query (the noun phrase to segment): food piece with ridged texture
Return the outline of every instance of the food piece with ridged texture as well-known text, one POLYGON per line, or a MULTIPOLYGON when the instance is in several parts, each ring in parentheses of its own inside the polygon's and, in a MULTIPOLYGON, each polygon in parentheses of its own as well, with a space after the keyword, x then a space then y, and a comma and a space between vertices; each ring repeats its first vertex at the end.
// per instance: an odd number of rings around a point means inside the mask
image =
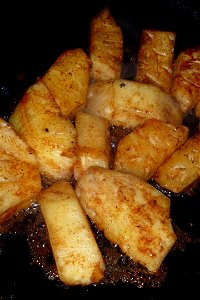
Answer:
POLYGON ((91 220, 95 223, 98 228, 104 232, 105 237, 113 243, 118 245, 124 253, 134 261, 146 267, 149 272, 153 273, 157 272, 164 259, 172 247, 176 240, 176 235, 171 224, 170 213, 170 199, 163 194, 151 185, 131 174, 121 172, 98 167, 90 167, 81 177, 78 181, 75 190, 82 206, 91 220))
POLYGON ((160 120, 153 119, 149 119, 142 124, 137 126, 132 132, 122 139, 118 143, 115 155, 114 162, 114 169, 118 170, 132 173, 141 178, 147 181, 151 178, 159 166, 178 148, 185 142, 188 136, 189 132, 189 128, 183 125, 177 126, 170 124, 165 123, 160 120))
POLYGON ((9 121, 17 131, 35 151, 39 161, 40 169, 41 174, 51 182, 62 179, 69 180, 73 174, 73 169, 76 158, 76 130, 70 120, 66 120, 63 116, 60 115, 60 110, 55 101, 53 96, 45 84, 40 78, 33 85, 28 88, 20 100, 10 117, 9 121))
POLYGON ((174 62, 172 80, 171 88, 170 92, 173 97, 179 102, 183 112, 190 110, 196 106, 199 102, 200 96, 200 45, 195 47, 189 48, 181 52, 177 57, 174 62))
POLYGON ((28 207, 35 200, 37 195, 41 189, 41 181, 38 162, 35 153, 21 137, 17 135, 13 128, 9 123, 4 120, 0 118, 0 224, 8 220, 21 210, 28 207))
POLYGON ((82 109, 85 106, 88 87, 90 76, 91 66, 91 62, 89 58, 86 54, 80 47, 76 49, 72 49, 62 52, 56 60, 42 77, 43 80, 53 95, 60 109, 63 116, 73 119, 77 111, 82 109))
POLYGON ((74 176, 76 180, 81 176, 88 167, 93 166, 99 166, 109 168, 110 156, 111 149, 110 148, 110 144, 109 137, 110 133, 109 128, 109 123, 107 119, 97 116, 82 112, 78 112, 76 116, 75 125, 77 132, 77 160, 74 169, 74 176))
POLYGON ((200 131, 185 141, 185 143, 170 156, 157 170, 154 175, 154 179, 158 184, 166 189, 171 191, 175 193, 180 193, 194 186, 199 182, 200 176, 200 131))
POLYGON ((133 128, 140 124, 144 123, 145 120, 153 118, 161 120, 164 122, 176 125, 182 125, 183 114, 178 102, 160 88, 152 84, 138 82, 131 80, 120 79, 118 80, 108 81, 91 83, 89 87, 86 106, 84 111, 103 117, 108 119, 112 125, 128 127, 133 128))
POLYGON ((59 181, 41 192, 38 198, 42 213, 47 227, 49 238, 53 253, 59 277, 61 281, 68 285, 87 285, 98 282, 103 278, 105 267, 104 261, 95 239, 90 225, 86 215, 77 198, 72 186, 67 182, 63 181, 59 181))
POLYGON ((115 20, 107 7, 101 11, 92 19, 90 27, 89 55, 92 62, 91 78, 95 81, 103 80, 116 79, 120 78, 121 74, 123 53, 123 37, 121 27, 117 24, 115 20))
POLYGON ((150 83, 157 85, 165 91, 169 92, 171 87, 172 73, 174 54, 174 50, 176 34, 174 32, 159 30, 144 29, 142 32, 138 54, 138 58, 135 81, 150 83))

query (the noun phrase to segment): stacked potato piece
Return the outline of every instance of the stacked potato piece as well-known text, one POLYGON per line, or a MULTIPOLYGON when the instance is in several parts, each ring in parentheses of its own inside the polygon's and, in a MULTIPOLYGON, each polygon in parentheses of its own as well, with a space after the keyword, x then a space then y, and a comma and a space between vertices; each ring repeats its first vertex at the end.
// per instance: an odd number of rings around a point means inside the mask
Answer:
MULTIPOLYGON (((100 229, 111 242, 118 245, 124 253, 153 273, 157 272, 167 254, 175 243, 176 237, 170 218, 170 200, 147 181, 152 178, 165 187, 175 192, 180 192, 198 178, 199 170, 199 135, 188 140, 189 129, 182 124, 184 113, 178 97, 182 90, 183 83, 177 94, 175 92, 181 68, 178 59, 173 70, 173 49, 175 41, 175 34, 171 32, 144 30, 139 54, 137 75, 133 81, 121 77, 121 72, 123 53, 123 38, 121 29, 106 7, 91 22, 89 54, 79 48, 63 51, 42 78, 38 78, 26 91, 9 119, 9 123, 13 126, 13 142, 21 147, 26 155, 22 175, 15 174, 23 180, 16 183, 27 192, 23 195, 19 191, 12 203, 4 202, 4 196, 1 191, 1 203, 14 213, 18 208, 18 197, 22 205, 35 196, 39 202, 46 224, 60 280, 69 285, 88 285, 102 280, 106 266, 90 225, 90 220, 100 229), (129 128, 131 132, 120 140, 116 148, 113 167, 110 166, 111 156, 110 126, 129 128), (50 186, 41 188, 40 176, 49 182, 50 186), (185 163, 183 172, 172 172, 185 163), (25 182, 26 173, 33 179, 25 182)), ((2 132, 0 150, 6 151, 5 161, 12 156, 16 158, 16 154, 5 148, 9 143, 7 139, 5 144, 2 132)), ((1 174, 1 184, 5 186, 7 175, 1 174)), ((2 127, 10 127, 2 122, 2 127)), ((8 214, 5 208, 1 212, 8 214)))

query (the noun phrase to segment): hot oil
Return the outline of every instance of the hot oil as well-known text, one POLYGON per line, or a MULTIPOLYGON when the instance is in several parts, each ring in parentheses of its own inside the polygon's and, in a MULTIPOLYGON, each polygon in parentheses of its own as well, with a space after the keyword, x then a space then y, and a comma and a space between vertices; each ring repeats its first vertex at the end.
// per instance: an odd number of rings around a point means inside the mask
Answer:
MULTIPOLYGON (((91 222, 90 222, 98 244, 102 253, 106 266, 105 274, 103 279, 98 285, 104 285, 129 284, 138 287, 160 287, 164 285, 171 265, 170 261, 173 261, 174 257, 185 250, 188 244, 192 242, 191 235, 184 230, 180 226, 176 224, 176 220, 172 220, 174 228, 177 235, 177 240, 156 274, 151 274, 142 266, 134 262, 121 251, 117 245, 113 245, 106 239, 101 231, 91 222)), ((20 212, 10 220, 1 225, 0 230, 1 235, 5 235, 8 234, 14 236, 19 234, 24 236, 28 245, 29 251, 29 261, 30 265, 40 268, 44 276, 53 283, 62 287, 66 287, 63 283, 59 281, 55 263, 48 236, 47 229, 39 205, 36 201, 27 209, 20 212)), ((110 128, 111 160, 110 166, 112 169, 113 160, 117 145, 120 139, 121 139, 132 131, 126 128, 111 126, 110 128)), ((43 188, 47 188, 50 184, 43 179, 43 188)), ((176 196, 179 200, 184 201, 184 194, 176 196)), ((72 177, 71 185, 75 186, 76 182, 72 177)), ((174 201, 172 193, 166 195, 174 201)), ((172 214, 176 219, 176 214, 172 212, 172 214)), ((161 192, 166 194, 166 190, 161 192)), ((154 186, 159 189, 160 188, 156 185, 154 186)), ((188 193, 188 197, 191 197, 188 193)))

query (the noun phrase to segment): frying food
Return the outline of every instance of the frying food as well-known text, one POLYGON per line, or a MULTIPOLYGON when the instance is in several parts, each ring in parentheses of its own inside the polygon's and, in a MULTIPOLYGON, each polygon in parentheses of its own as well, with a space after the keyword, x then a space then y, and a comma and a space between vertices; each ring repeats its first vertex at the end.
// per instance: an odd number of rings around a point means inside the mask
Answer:
POLYGON ((121 75, 122 64, 123 52, 123 37, 121 27, 117 25, 117 24, 107 7, 98 14, 92 19, 90 27, 89 55, 92 62, 91 79, 96 81, 103 80, 115 79, 119 79, 121 75))
POLYGON ((85 213, 82 208, 71 185, 63 180, 59 182, 55 183, 50 187, 42 191, 38 197, 43 216, 47 226, 49 237, 57 268, 59 277, 65 284, 76 285, 86 285, 99 282, 103 278, 105 266, 101 253, 96 242, 88 220, 85 213))
POLYGON ((170 199, 153 187, 153 186, 131 174, 126 174, 118 171, 97 167, 90 167, 79 179, 76 186, 76 193, 85 211, 91 220, 103 231, 105 236, 113 243, 118 245, 123 251, 135 261, 147 268, 149 272, 156 272, 159 268, 163 260, 176 240, 176 236, 171 225, 170 215, 170 199))
POLYGON ((109 120, 110 123, 117 126, 121 126, 133 128, 140 124, 144 123, 145 120, 153 118, 161 120, 164 122, 176 125, 181 125, 183 117, 182 111, 178 102, 160 88, 152 84, 142 83, 130 80, 121 79, 117 80, 92 83, 89 87, 85 111, 89 113, 103 117, 109 120))
POLYGON ((38 79, 33 85, 29 87, 19 102, 9 119, 9 121, 17 131, 35 151, 39 161, 40 173, 44 176, 51 182, 62 179, 70 179, 73 174, 73 169, 76 158, 76 131, 71 121, 66 119, 60 115, 60 110, 53 96, 47 87, 41 79, 38 79))
POLYGON ((76 48, 78 49, 67 50, 60 54, 56 60, 47 71, 42 78, 45 83, 53 95, 60 109, 63 116, 73 119, 76 113, 80 109, 85 106, 89 80, 90 78, 91 62, 89 58, 81 48, 76 48))
POLYGON ((175 125, 165 123, 160 120, 153 119, 149 119, 142 124, 137 126, 132 132, 125 137, 119 141, 115 155, 114 165, 114 169, 132 173, 141 178, 147 181, 151 178, 159 166, 178 148, 185 142, 187 138, 189 133, 189 129, 185 126, 182 125, 178 126, 173 126, 175 125))
POLYGON ((77 112, 76 119, 75 123, 77 132, 77 161, 74 168, 74 176, 76 180, 81 176, 88 167, 93 166, 99 166, 109 168, 110 156, 109 125, 108 120, 101 117, 82 112, 77 112))
POLYGON ((190 138, 186 140, 184 144, 171 155, 157 170, 154 175, 154 180, 160 184, 163 187, 167 189, 176 193, 182 192, 190 187, 198 181, 200 176, 200 131, 190 138))
POLYGON ((168 93, 170 91, 172 76, 172 71, 174 55, 174 50, 176 34, 173 32, 156 30, 144 29, 142 32, 138 54, 138 59, 136 72, 136 76, 135 80, 141 82, 152 83, 158 86, 168 93))
MULTIPOLYGON (((173 69, 173 73, 172 82, 170 93, 180 104, 183 112, 190 110, 198 104, 200 96, 200 45, 195 47, 186 49, 179 54, 174 63, 173 69)), ((198 109, 197 111, 197 116, 199 116, 198 109)))
MULTIPOLYGON (((123 38, 121 29, 106 7, 91 20, 90 29, 88 54, 80 48, 63 51, 42 77, 27 89, 9 118, 10 125, 1 120, 0 129, 1 138, 0 145, 1 160, 0 185, 0 222, 5 221, 34 200, 38 201, 46 228, 57 270, 58 278, 66 285, 88 285, 103 282, 106 269, 106 262, 115 256, 112 246, 117 245, 121 250, 120 255, 128 259, 132 266, 138 264, 140 270, 151 279, 154 273, 159 272, 161 265, 177 239, 170 217, 170 199, 147 181, 152 178, 162 186, 174 192, 182 192, 199 179, 200 141, 200 132, 188 140, 189 128, 183 125, 185 111, 194 107, 199 117, 198 95, 199 47, 182 52, 175 62, 172 78, 172 65, 176 35, 172 32, 144 29, 142 35, 135 80, 122 79, 123 38), (95 238, 99 234, 108 244, 109 252, 104 258, 95 238), (94 236, 92 228, 98 231, 94 236)), ((108 270, 107 276, 113 271, 108 270)), ((115 273, 119 273, 112 266, 115 273)))
POLYGON ((0 224, 14 216, 16 213, 24 208, 28 207, 35 198, 41 189, 41 180, 39 171, 39 167, 37 159, 33 149, 30 148, 16 133, 10 124, 9 124, 4 120, 0 118, 0 188, 0 224))

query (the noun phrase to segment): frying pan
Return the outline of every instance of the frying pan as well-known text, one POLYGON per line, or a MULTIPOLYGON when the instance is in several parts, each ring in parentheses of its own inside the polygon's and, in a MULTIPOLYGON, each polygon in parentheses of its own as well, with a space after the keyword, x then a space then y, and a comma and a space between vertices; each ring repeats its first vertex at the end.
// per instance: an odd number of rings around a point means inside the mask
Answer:
MULTIPOLYGON (((37 77, 42 75, 49 67, 63 50, 82 47, 86 52, 88 48, 89 26, 92 17, 103 8, 107 6, 123 30, 124 42, 123 75, 127 78, 134 77, 137 61, 137 52, 142 28, 149 28, 176 31, 175 57, 183 49, 200 43, 200 11, 198 1, 184 0, 152 0, 147 2, 142 0, 133 2, 123 0, 122 4, 114 1, 77 1, 67 3, 52 2, 42 3, 32 2, 23 3, 19 1, 11 6, 9 2, 2 4, 1 35, 0 76, 0 116, 7 119, 27 87, 33 83, 37 77)), ((166 257, 160 270, 157 275, 151 276, 140 267, 136 265, 123 255, 117 247, 113 247, 92 223, 99 244, 105 256, 108 269, 105 282, 85 287, 78 286, 72 287, 63 285, 57 278, 53 259, 48 240, 44 237, 45 227, 37 203, 21 215, 15 217, 1 230, 0 239, 0 300, 15 299, 67 299, 81 297, 103 297, 111 294, 113 298, 130 294, 140 299, 164 299, 165 293, 161 293, 161 298, 155 291, 160 291, 164 288, 181 289, 185 286, 189 288, 196 288, 200 283, 200 220, 199 216, 200 206, 200 186, 198 186, 190 193, 176 195, 172 193, 167 194, 171 200, 171 216, 174 228, 178 236, 178 241, 166 257), (138 294, 138 290, 142 290, 146 293, 138 294)), ((192 112, 185 117, 184 122, 190 129, 191 134, 196 130, 199 121, 192 112)))

